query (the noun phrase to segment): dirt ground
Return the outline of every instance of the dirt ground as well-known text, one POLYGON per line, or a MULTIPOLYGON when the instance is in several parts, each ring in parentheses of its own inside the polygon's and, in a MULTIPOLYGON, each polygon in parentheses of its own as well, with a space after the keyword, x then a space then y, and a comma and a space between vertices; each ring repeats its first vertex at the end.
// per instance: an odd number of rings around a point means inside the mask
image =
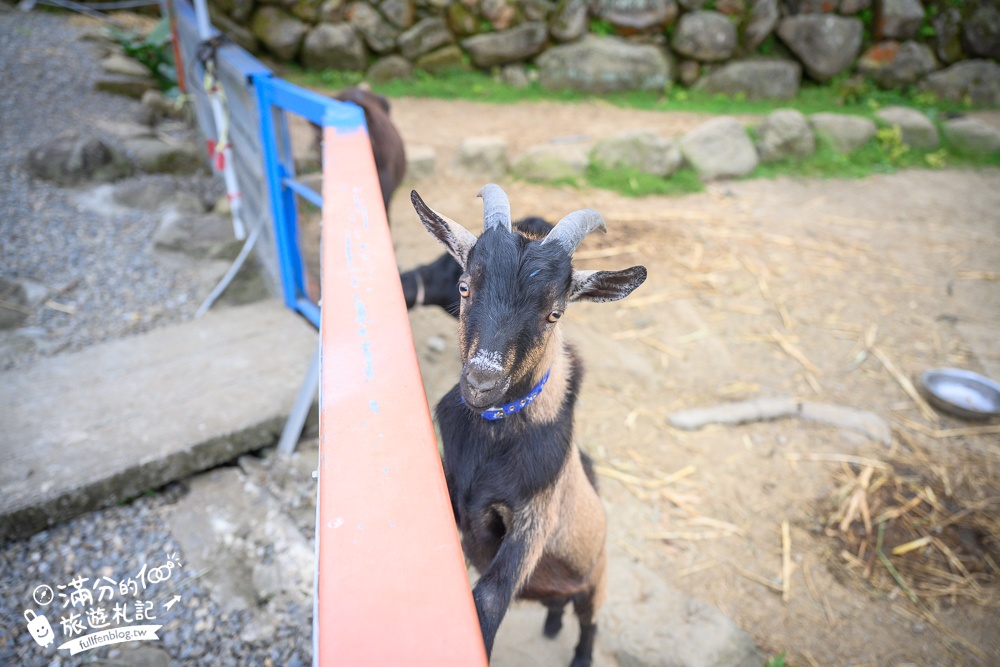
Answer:
MULTIPOLYGON (((856 455, 879 459, 916 444, 957 475, 972 459, 993 473, 1000 462, 1000 432, 952 437, 948 432, 969 424, 943 415, 937 423, 924 416, 874 351, 912 379, 929 367, 958 366, 1000 378, 1000 170, 913 171, 861 180, 759 180, 716 183, 697 196, 630 199, 597 189, 550 188, 503 178, 515 216, 540 215, 554 221, 575 208, 596 207, 608 221, 609 234, 586 239, 576 256, 577 268, 619 268, 641 263, 650 270, 647 283, 621 303, 576 305, 564 319, 569 339, 580 349, 588 370, 577 415, 577 438, 603 471, 602 492, 610 517, 609 546, 644 562, 681 590, 717 605, 750 633, 767 657, 786 652, 788 665, 1000 665, 1000 612, 994 590, 986 607, 947 597, 918 611, 903 595, 877 593, 844 559, 840 542, 825 533, 842 464, 827 460, 793 461, 794 456, 856 455), (666 417, 678 410, 753 398, 787 396, 869 410, 889 421, 896 432, 892 449, 829 426, 791 419, 686 432, 669 427, 666 417), (789 522, 791 576, 784 586, 781 522, 789 522)), ((451 162, 462 137, 495 135, 507 138, 512 156, 531 145, 552 140, 590 142, 627 129, 647 129, 675 137, 705 120, 705 116, 623 110, 603 103, 494 105, 396 98, 392 114, 408 144, 431 145, 437 152, 437 173, 432 179, 406 185, 392 203, 390 214, 398 261, 403 269, 435 258, 441 249, 420 225, 405 196, 412 184, 431 206, 479 232, 483 177, 457 173, 451 162)), ((410 315, 431 405, 455 382, 459 368, 453 318, 426 308, 410 315)))

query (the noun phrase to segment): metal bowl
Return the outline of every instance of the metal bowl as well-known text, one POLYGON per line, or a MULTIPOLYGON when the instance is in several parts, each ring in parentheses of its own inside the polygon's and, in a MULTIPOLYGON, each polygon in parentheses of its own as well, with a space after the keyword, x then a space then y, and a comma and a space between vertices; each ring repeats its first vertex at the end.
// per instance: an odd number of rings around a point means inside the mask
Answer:
POLYGON ((1000 415, 1000 384, 979 374, 966 370, 951 368, 940 368, 925 371, 921 378, 922 385, 930 401, 939 408, 957 416, 972 419, 986 419, 1000 415))

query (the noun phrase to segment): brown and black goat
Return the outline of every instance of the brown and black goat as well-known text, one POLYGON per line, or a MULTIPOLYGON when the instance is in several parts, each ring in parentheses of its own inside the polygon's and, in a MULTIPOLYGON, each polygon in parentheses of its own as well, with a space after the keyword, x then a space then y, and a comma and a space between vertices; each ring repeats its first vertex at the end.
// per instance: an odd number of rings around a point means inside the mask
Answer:
MULTIPOLYGON (((351 102, 361 107, 364 113, 372 148, 384 205, 388 216, 390 200, 405 176, 407 163, 404 144, 401 136, 391 120, 389 101, 384 97, 362 88, 353 87, 342 90, 332 97, 343 102, 351 102)), ((315 125, 317 147, 322 144, 322 129, 315 125)))
POLYGON ((642 265, 618 271, 581 271, 572 269, 571 257, 584 237, 594 229, 606 230, 602 216, 591 209, 572 212, 551 228, 541 220, 512 224, 508 198, 501 188, 490 183, 479 192, 484 202, 484 232, 477 238, 464 227, 429 208, 414 190, 410 198, 424 226, 442 243, 461 268, 457 289, 460 296, 459 335, 463 369, 458 384, 437 404, 436 413, 444 444, 443 464, 450 496, 466 556, 482 575, 472 591, 488 656, 492 651, 495 634, 513 597, 538 600, 549 608, 543 632, 552 638, 560 631, 564 606, 572 601, 581 629, 571 667, 591 666, 597 611, 604 597, 606 572, 605 536, 606 518, 588 458, 579 450, 573 439, 573 414, 583 368, 573 348, 564 341, 558 322, 572 301, 611 301, 624 298, 647 278, 642 265))

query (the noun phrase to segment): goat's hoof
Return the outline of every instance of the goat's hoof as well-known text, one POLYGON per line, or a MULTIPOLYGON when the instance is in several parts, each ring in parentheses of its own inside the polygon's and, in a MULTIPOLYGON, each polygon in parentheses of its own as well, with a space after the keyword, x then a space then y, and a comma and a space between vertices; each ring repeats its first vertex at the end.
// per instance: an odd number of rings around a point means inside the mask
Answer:
POLYGON ((592 656, 588 655, 589 656, 575 656, 570 666, 571 667, 592 667, 592 656))
POLYGON ((559 613, 549 612, 544 623, 543 633, 545 637, 552 639, 558 635, 562 627, 562 621, 561 612, 559 613))

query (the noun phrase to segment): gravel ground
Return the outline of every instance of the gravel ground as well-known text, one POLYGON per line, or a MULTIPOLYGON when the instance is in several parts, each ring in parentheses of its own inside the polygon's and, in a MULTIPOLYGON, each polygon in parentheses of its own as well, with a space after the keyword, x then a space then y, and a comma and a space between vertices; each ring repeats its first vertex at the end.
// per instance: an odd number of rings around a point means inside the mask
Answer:
MULTIPOLYGON (((128 665, 128 644, 92 649, 71 657, 56 647, 67 639, 59 619, 68 618, 74 606, 62 607, 61 592, 71 593, 72 587, 59 591, 78 576, 88 579, 82 588, 91 588, 98 578, 109 577, 116 582, 137 576, 144 564, 151 569, 165 564, 173 554, 181 567, 172 569, 170 578, 127 596, 130 618, 134 624, 135 602, 152 602, 156 619, 148 623, 164 625, 157 635, 161 641, 132 642, 167 651, 176 665, 306 665, 311 663, 311 609, 300 610, 290 605, 280 617, 275 634, 265 642, 246 642, 239 637, 249 621, 249 615, 242 611, 223 614, 197 580, 201 573, 184 567, 184 556, 165 527, 161 512, 183 492, 183 485, 174 485, 156 494, 142 497, 124 506, 93 512, 19 542, 8 543, 0 549, 0 665, 63 666, 86 664, 128 665), (27 632, 23 612, 30 608, 47 617, 55 632, 56 642, 42 649, 27 632), (42 606, 32 601, 35 588, 47 584, 57 596, 52 603, 42 606), (182 598, 167 611, 162 606, 175 595, 182 598)), ((109 618, 114 603, 123 599, 115 589, 113 599, 104 599, 109 618)), ((95 599, 104 594, 99 589, 92 593, 95 599)))
MULTIPOLYGON (((160 219, 155 213, 137 210, 104 216, 79 207, 75 202, 78 191, 31 178, 21 167, 29 150, 67 130, 112 141, 97 128, 102 121, 134 122, 139 108, 138 101, 92 90, 100 71, 98 46, 79 37, 87 30, 71 23, 69 15, 35 10, 26 14, 0 2, 0 76, 5 92, 0 98, 0 230, 0 276, 30 280, 46 286, 57 302, 75 310, 72 314, 42 306, 17 333, 23 342, 0 349, 0 370, 27 364, 43 357, 193 317, 202 296, 210 290, 196 274, 157 260, 150 243, 160 219)), ((144 180, 173 180, 183 190, 213 202, 225 190, 216 179, 205 177, 175 177, 158 175, 140 177, 144 180)))
MULTIPOLYGON (((37 10, 25 14, 0 2, 0 135, 0 276, 44 284, 58 302, 75 310, 72 314, 41 307, 20 329, 2 334, 9 343, 0 347, 0 371, 31 363, 44 357, 192 318, 201 298, 213 287, 194 271, 162 262, 153 254, 151 238, 160 220, 154 212, 132 211, 111 215, 96 214, 76 206, 77 191, 32 179, 21 167, 28 151, 66 130, 105 138, 97 126, 100 121, 133 122, 139 109, 138 101, 93 91, 93 83, 100 72, 98 47, 79 38, 87 30, 69 15, 37 10), (12 335, 20 338, 17 345, 9 344, 12 335)), ((175 485, 127 504, 82 516, 22 541, 0 543, 0 665, 130 664, 126 644, 89 650, 72 657, 55 647, 67 639, 59 621, 74 610, 57 597, 49 606, 32 601, 35 587, 46 584, 56 592, 78 576, 88 578, 87 588, 106 575, 117 581, 136 574, 145 563, 151 568, 163 565, 173 553, 181 566, 170 579, 133 596, 129 603, 153 601, 161 640, 131 643, 166 651, 177 665, 305 665, 311 657, 311 609, 288 608, 277 620, 277 630, 264 642, 246 642, 239 637, 249 621, 247 612, 222 613, 198 581, 199 573, 183 568, 184 558, 167 529, 161 514, 185 489, 175 485), (36 645, 26 628, 25 609, 46 614, 55 631, 56 642, 45 648, 36 645), (182 600, 167 611, 161 606, 175 594, 182 600)), ((225 190, 215 178, 144 176, 145 180, 172 179, 180 189, 212 202, 225 190)))

